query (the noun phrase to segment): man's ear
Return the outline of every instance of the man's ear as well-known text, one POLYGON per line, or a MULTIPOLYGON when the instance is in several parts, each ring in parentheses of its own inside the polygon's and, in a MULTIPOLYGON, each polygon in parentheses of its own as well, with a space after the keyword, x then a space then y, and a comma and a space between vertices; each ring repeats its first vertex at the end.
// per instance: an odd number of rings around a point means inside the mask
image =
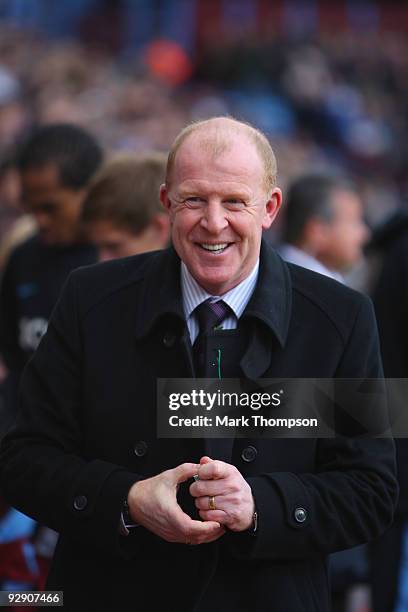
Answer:
POLYGON ((267 229, 271 226, 277 215, 280 209, 282 202, 282 191, 276 186, 272 191, 270 197, 265 206, 264 217, 263 216, 262 228, 267 229))
POLYGON ((160 200, 165 209, 169 212, 170 212, 171 203, 168 197, 168 193, 167 188, 165 184, 160 185, 160 192, 159 194, 160 200))

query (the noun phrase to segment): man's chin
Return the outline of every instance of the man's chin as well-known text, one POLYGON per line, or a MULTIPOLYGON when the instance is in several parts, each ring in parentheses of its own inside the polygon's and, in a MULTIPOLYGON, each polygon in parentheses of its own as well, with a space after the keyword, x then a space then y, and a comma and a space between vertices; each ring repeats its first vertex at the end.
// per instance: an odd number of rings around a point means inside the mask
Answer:
POLYGON ((214 274, 214 270, 212 270, 208 273, 203 273, 203 272, 195 274, 193 270, 192 275, 201 287, 206 291, 212 295, 220 296, 227 292, 231 287, 232 279, 230 274, 223 272, 225 273, 214 274))

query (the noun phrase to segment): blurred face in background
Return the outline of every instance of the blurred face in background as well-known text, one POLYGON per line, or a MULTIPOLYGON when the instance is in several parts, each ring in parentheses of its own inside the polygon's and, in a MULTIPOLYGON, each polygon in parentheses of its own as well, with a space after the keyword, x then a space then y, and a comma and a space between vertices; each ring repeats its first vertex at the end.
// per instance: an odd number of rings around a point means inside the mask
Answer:
POLYGON ((13 167, 9 167, 0 173, 0 204, 3 210, 5 209, 17 212, 20 210, 20 179, 18 171, 13 167))
POLYGON ((105 219, 94 220, 87 223, 86 229, 88 238, 98 248, 98 257, 99 261, 107 261, 113 259, 135 255, 146 252, 161 249, 167 246, 167 242, 169 237, 169 224, 167 215, 160 213, 154 217, 149 225, 145 229, 140 232, 136 233, 129 228, 116 224, 113 220, 105 219))
POLYGON ((319 249, 316 253, 317 258, 321 261, 330 269, 342 271, 348 270, 362 258, 362 250, 369 237, 369 231, 363 219, 363 208, 362 203, 358 195, 352 191, 344 189, 334 189, 331 198, 331 203, 333 214, 332 220, 321 225, 324 229, 321 236, 319 249))
POLYGON ((79 222, 83 200, 85 195, 85 189, 76 190, 61 184, 58 167, 51 163, 40 167, 29 167, 21 173, 22 196, 24 209, 33 216, 38 226, 38 230, 41 240, 46 244, 69 244, 76 241, 79 233, 79 222))

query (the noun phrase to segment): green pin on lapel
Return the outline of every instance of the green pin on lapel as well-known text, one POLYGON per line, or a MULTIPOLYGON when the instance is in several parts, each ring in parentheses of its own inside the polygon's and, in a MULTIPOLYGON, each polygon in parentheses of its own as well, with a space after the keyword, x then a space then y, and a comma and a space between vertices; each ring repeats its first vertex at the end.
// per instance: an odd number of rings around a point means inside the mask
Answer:
POLYGON ((217 358, 218 374, 218 378, 220 379, 222 378, 221 373, 221 349, 217 349, 217 358))

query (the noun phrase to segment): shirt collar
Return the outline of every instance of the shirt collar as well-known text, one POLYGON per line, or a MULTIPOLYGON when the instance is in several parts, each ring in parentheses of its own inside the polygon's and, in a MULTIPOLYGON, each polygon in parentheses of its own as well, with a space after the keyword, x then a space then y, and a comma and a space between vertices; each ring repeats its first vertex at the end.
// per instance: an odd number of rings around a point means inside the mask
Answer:
POLYGON ((250 274, 239 284, 221 296, 214 296, 205 291, 197 282, 191 274, 183 261, 181 264, 181 282, 183 306, 186 320, 190 317, 196 307, 204 301, 208 299, 216 300, 221 299, 231 308, 238 320, 246 308, 254 290, 257 282, 259 270, 259 258, 250 274))
POLYGON ((339 272, 329 269, 317 259, 311 255, 291 244, 284 244, 279 250, 279 252, 283 258, 287 261, 332 278, 340 282, 344 283, 344 278, 339 272))
MULTIPOLYGON (((133 281, 129 278, 128 283, 142 283, 141 292, 135 304, 136 313, 135 320, 135 336, 139 339, 146 336, 159 319, 171 315, 181 328, 185 325, 186 319, 183 302, 183 293, 181 285, 182 276, 180 270, 180 259, 172 246, 168 249, 151 254, 134 256, 135 260, 144 261, 144 265, 136 266, 137 275, 132 275, 133 281)), ((241 317, 254 317, 260 321, 273 332, 282 347, 286 344, 291 317, 292 301, 292 282, 289 267, 263 238, 262 242, 258 276, 255 288, 241 317)))

